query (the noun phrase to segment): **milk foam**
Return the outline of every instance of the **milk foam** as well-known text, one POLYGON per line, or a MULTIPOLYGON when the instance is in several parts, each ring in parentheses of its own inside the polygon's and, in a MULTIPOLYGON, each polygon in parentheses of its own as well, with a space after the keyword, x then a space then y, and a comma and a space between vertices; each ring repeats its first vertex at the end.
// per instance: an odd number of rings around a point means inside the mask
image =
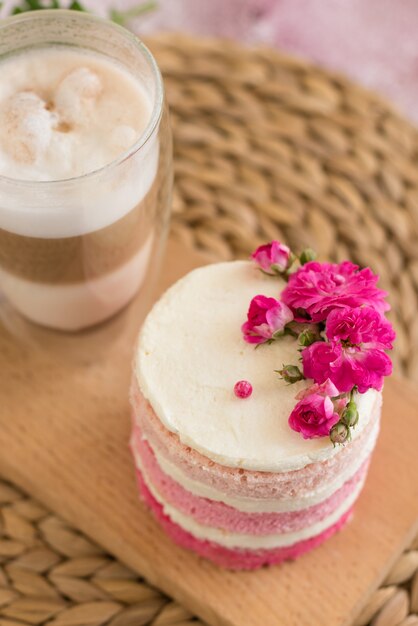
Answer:
POLYGON ((58 238, 78 236, 109 226, 123 217, 138 205, 150 190, 157 173, 159 157, 158 127, 141 148, 118 165, 74 181, 68 179, 92 172, 110 163, 136 142, 150 120, 152 104, 144 86, 122 66, 107 57, 89 51, 49 46, 14 55, 0 62, 0 228, 19 235, 43 238, 58 238), (19 180, 40 182, 35 193, 32 185, 16 185, 19 180), (52 187, 38 181, 62 181, 52 187))
POLYGON ((46 47, 17 54, 0 62, 0 175, 22 180, 47 181, 71 178, 99 169, 112 161, 136 141, 147 125, 151 115, 151 102, 141 83, 124 68, 106 57, 94 53, 70 48, 46 47))

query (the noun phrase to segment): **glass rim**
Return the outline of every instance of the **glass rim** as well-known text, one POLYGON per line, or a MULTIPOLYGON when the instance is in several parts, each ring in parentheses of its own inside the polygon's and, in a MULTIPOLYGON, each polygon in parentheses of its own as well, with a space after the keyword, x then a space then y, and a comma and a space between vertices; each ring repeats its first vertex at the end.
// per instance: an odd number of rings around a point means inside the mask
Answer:
POLYGON ((0 183, 24 187, 29 187, 33 186, 46 188, 47 186, 56 187, 92 179, 103 174, 111 168, 119 165, 131 157, 142 149, 155 132, 162 115, 164 100, 164 86, 160 70, 154 57, 148 48, 137 35, 120 25, 115 23, 108 19, 97 16, 87 12, 64 9, 43 9, 28 12, 0 19, 0 33, 12 24, 39 19, 53 15, 57 17, 70 16, 76 19, 89 21, 93 23, 101 23, 112 29, 131 43, 146 61, 151 70, 156 86, 156 93, 150 118, 147 125, 134 144, 122 152, 114 159, 105 165, 81 175, 51 180, 33 180, 14 178, 0 174, 0 183))

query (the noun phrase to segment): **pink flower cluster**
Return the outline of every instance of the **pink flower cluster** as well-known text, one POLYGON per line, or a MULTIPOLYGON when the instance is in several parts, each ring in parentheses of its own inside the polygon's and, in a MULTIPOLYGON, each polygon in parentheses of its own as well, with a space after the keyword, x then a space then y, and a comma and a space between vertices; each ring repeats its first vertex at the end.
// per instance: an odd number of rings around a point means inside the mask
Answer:
POLYGON ((371 388, 381 391, 383 384, 383 378, 391 374, 392 370, 391 360, 385 351, 391 349, 395 336, 394 330, 386 318, 375 309, 369 306, 355 308, 347 307, 332 310, 326 320, 325 333, 327 341, 323 342, 316 342, 302 351, 303 371, 306 378, 311 378, 317 383, 321 383, 328 379, 334 383, 340 392, 349 392, 355 385, 360 393, 364 393, 371 388))
POLYGON ((335 442, 342 443, 350 434, 350 428, 355 426, 358 416, 353 392, 364 393, 370 389, 381 391, 384 377, 392 373, 392 363, 386 351, 391 349, 396 334, 384 314, 389 308, 385 299, 387 294, 377 287, 378 277, 368 268, 362 269, 348 261, 338 264, 312 262, 312 251, 306 251, 296 258, 284 244, 273 242, 257 249, 252 256, 261 270, 271 276, 281 276, 289 281, 278 299, 258 295, 251 301, 246 322, 241 326, 246 342, 258 344, 275 341, 286 333, 300 339, 302 371, 293 365, 286 366, 280 371, 287 382, 291 383, 304 378, 313 380, 314 384, 296 397, 298 401, 289 418, 289 426, 306 438, 329 436, 335 442), (293 271, 292 266, 298 258, 301 265, 293 271))

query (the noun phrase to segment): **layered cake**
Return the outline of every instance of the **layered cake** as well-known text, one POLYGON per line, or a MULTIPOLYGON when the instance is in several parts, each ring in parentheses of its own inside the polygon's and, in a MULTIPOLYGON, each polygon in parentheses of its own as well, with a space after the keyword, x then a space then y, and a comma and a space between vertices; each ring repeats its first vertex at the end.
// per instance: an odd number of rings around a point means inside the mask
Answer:
POLYGON ((361 270, 352 264, 321 264, 314 261, 309 250, 296 259, 284 245, 274 242, 256 252, 252 261, 238 261, 215 264, 192 271, 168 290, 150 312, 142 328, 136 350, 131 395, 133 422, 131 444, 141 496, 170 537, 177 543, 222 566, 235 569, 250 569, 294 558, 319 545, 347 522, 364 483, 379 430, 383 377, 392 371, 387 352, 395 336, 384 315, 387 305, 370 269, 361 270))
POLYGON ((0 44, 0 288, 10 302, 23 314, 38 323, 65 330, 77 330, 104 320, 124 306, 134 295, 144 280, 156 234, 153 227, 168 210, 170 175, 166 162, 170 157, 170 145, 162 146, 159 125, 162 103, 158 71, 135 38, 114 26, 82 14, 43 11, 5 21, 0 44), (65 45, 65 38, 74 40, 75 45, 65 45), (108 48, 105 54, 93 49, 108 48))

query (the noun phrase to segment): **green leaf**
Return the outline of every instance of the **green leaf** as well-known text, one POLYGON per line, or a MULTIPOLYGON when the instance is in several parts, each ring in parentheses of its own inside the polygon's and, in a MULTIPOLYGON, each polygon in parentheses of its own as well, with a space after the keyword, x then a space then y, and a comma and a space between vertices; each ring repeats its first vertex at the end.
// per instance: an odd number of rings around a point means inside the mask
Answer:
POLYGON ((109 14, 109 18, 114 22, 120 26, 124 26, 126 22, 125 16, 119 11, 115 9, 111 9, 109 14))
POLYGON ((83 11, 83 12, 87 10, 81 5, 81 3, 76 0, 75 0, 70 4, 69 8, 70 10, 83 11))
MULTIPOLYGON (((60 0, 51 0, 48 4, 44 3, 44 4, 39 0, 22 0, 19 6, 14 7, 14 8, 11 12, 12 15, 16 15, 25 12, 34 10, 51 9, 60 9, 61 7, 60 0)), ((69 10, 86 11, 85 7, 77 0, 73 0, 68 7, 69 10)))
MULTIPOLYGON (((120 11, 112 8, 109 13, 110 19, 123 26, 130 20, 134 18, 156 9, 158 5, 156 0, 149 0, 140 4, 125 11, 120 11)), ((27 11, 46 9, 57 9, 61 8, 60 0, 51 0, 49 4, 47 5, 42 4, 41 0, 22 0, 19 6, 15 6, 10 13, 13 15, 17 15, 27 11)), ((69 10, 82 11, 88 11, 78 0, 73 0, 68 7, 69 10)), ((0 0, 0 9, 3 4, 0 0)))
POLYGON ((29 10, 38 10, 43 8, 39 0, 26 0, 26 3, 29 8, 29 10))
POLYGON ((122 26, 126 24, 129 20, 139 16, 156 9, 158 5, 156 0, 150 0, 140 4, 124 11, 120 11, 115 9, 111 9, 109 15, 110 19, 116 23, 122 26))

